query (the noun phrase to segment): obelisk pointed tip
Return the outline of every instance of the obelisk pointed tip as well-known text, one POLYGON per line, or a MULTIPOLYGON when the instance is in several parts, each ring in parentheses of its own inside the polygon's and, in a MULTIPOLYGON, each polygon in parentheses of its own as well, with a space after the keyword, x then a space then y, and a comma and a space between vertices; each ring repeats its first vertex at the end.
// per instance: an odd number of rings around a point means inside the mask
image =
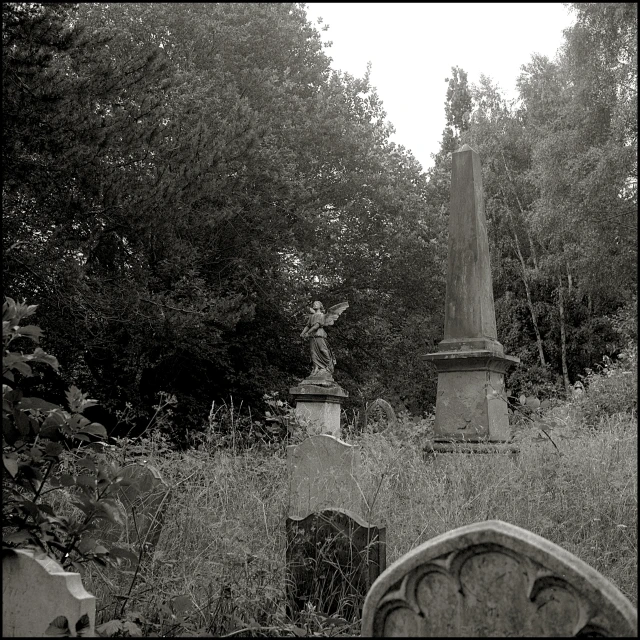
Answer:
POLYGON ((457 152, 472 151, 476 151, 473 149, 468 144, 464 144, 457 152))

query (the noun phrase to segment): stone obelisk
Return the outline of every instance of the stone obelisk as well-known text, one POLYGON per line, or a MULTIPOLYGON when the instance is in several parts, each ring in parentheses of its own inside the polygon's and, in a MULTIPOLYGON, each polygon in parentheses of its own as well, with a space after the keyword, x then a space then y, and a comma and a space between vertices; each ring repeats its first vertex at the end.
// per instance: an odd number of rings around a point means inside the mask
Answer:
POLYGON ((480 157, 471 147, 465 145, 452 155, 452 172, 444 339, 438 344, 438 352, 423 356, 435 364, 438 372, 434 450, 448 451, 447 445, 458 443, 471 443, 471 448, 486 443, 504 443, 509 441, 510 435, 504 379, 504 374, 509 366, 518 362, 518 357, 506 356, 497 336, 492 283, 483 196, 480 157))

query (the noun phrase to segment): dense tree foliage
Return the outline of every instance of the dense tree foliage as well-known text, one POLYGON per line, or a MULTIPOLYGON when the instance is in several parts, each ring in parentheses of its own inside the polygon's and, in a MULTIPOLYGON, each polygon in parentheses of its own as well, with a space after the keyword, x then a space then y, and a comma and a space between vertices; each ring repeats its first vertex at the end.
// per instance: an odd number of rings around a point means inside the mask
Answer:
POLYGON ((284 391, 309 368, 306 347, 297 337, 308 305, 317 297, 329 305, 348 298, 351 318, 333 336, 346 387, 356 396, 382 390, 406 395, 418 409, 426 406, 417 350, 406 352, 408 340, 436 339, 441 297, 432 293, 442 282, 442 251, 432 250, 438 230, 424 215, 426 179, 411 154, 389 142, 391 128, 367 74, 362 80, 331 70, 317 31, 307 22, 303 8, 295 4, 99 4, 78 5, 3 4, 4 48, 5 280, 8 295, 38 299, 40 320, 65 370, 109 408, 120 408, 127 401, 145 415, 161 389, 177 395, 179 425, 198 427, 213 400, 233 395, 254 403, 265 391, 284 391), (401 385, 413 374, 416 384, 406 392, 401 385), (399 362, 405 371, 395 380, 399 362))
POLYGON ((101 3, 71 4, 3 3, 3 239, 5 295, 38 304, 38 321, 62 367, 56 403, 71 379, 112 412, 130 402, 144 425, 161 390, 176 396, 175 423, 178 430, 202 427, 212 401, 232 397, 256 406, 265 392, 285 391, 310 370, 306 345, 298 338, 309 303, 318 298, 328 306, 348 299, 351 308, 330 335, 339 363, 337 377, 355 403, 381 395, 415 413, 428 409, 435 399, 435 376, 419 355, 432 350, 442 335, 447 218, 452 150, 469 141, 482 155, 500 338, 508 351, 521 357, 525 366, 512 375, 512 388, 553 387, 562 373, 571 382, 605 353, 614 354, 622 339, 613 318, 636 294, 637 138, 635 4, 574 4, 577 19, 556 62, 535 56, 519 78, 520 102, 509 106, 488 78, 471 87, 464 70, 454 67, 445 96, 446 127, 434 167, 425 173, 408 151, 389 141, 393 130, 370 80, 333 70, 317 29, 307 21, 304 6, 297 3, 101 3))

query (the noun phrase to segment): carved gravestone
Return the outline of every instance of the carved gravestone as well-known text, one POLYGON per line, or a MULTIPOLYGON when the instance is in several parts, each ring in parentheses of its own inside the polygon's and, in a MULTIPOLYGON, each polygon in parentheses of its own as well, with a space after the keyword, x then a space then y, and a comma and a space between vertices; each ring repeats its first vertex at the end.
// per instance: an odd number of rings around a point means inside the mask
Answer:
POLYGON ((287 540, 287 596, 289 611, 293 615, 301 611, 307 603, 313 604, 318 612, 352 618, 359 615, 368 588, 386 565, 385 529, 370 525, 362 518, 365 508, 365 499, 358 484, 361 456, 359 447, 346 444, 331 435, 311 436, 296 446, 288 447, 287 454, 289 485, 289 517, 286 522, 287 540))
POLYGON ((289 485, 289 515, 300 517, 328 508, 343 508, 354 512, 360 516, 364 514, 364 498, 357 481, 361 460, 361 453, 359 447, 347 444, 332 436, 323 434, 305 439, 301 444, 287 447, 287 461, 289 485))
POLYGON ((528 531, 500 521, 488 521, 465 526, 432 539, 406 554, 387 569, 374 583, 365 600, 362 621, 362 637, 503 637, 598 636, 637 637, 637 611, 616 587, 591 567, 557 545, 528 531))
POLYGON ((87 592, 82 585, 80 574, 65 572, 59 564, 44 554, 37 554, 33 551, 24 549, 3 549, 2 566, 3 595, 2 600, 2 637, 43 637, 47 635, 63 635, 72 636, 83 635, 93 637, 95 625, 95 597, 87 592))
POLYGON ((103 529, 101 537, 103 541, 114 542, 123 542, 131 544, 140 542, 154 547, 157 543, 161 532, 164 513, 170 497, 170 489, 157 469, 151 465, 133 464, 128 466, 121 470, 122 481, 120 488, 114 497, 122 503, 126 514, 125 527, 107 524, 103 529))
POLYGON ((386 529, 370 525, 353 513, 343 509, 327 509, 319 513, 314 513, 303 517, 288 517, 286 524, 287 533, 288 605, 290 614, 303 611, 307 604, 313 605, 315 611, 324 615, 339 616, 349 621, 360 619, 362 605, 369 589, 386 565, 386 529))

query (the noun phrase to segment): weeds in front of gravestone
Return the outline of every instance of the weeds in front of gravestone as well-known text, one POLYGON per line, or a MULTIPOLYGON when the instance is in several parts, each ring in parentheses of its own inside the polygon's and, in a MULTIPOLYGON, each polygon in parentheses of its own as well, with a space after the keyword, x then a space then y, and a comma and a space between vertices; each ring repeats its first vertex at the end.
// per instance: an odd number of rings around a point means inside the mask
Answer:
POLYGON ((29 547, 39 549, 58 561, 65 568, 81 568, 89 561, 105 567, 108 562, 116 564, 131 556, 126 549, 114 548, 108 549, 97 543, 93 535, 101 519, 122 525, 123 515, 113 495, 119 483, 118 468, 106 460, 102 452, 102 439, 107 438, 103 425, 90 422, 82 412, 95 403, 73 385, 66 393, 67 409, 33 396, 26 398, 20 388, 24 379, 38 375, 38 367, 47 366, 58 369, 57 359, 36 346, 31 353, 22 351, 30 344, 38 344, 42 333, 38 327, 20 324, 35 312, 37 307, 6 298, 3 307, 3 464, 6 472, 3 484, 3 547, 29 547), (76 515, 64 515, 54 509, 56 492, 70 495, 76 515))

